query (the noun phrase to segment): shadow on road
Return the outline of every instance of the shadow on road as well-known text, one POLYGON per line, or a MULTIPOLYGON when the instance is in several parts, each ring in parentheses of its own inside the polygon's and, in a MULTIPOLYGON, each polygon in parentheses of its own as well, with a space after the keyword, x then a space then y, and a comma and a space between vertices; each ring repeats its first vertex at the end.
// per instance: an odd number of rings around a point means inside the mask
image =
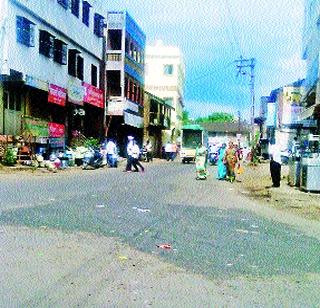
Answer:
POLYGON ((3 211, 0 215, 0 224, 11 224, 39 228, 44 226, 69 232, 83 231, 92 232, 99 235, 117 237, 123 242, 141 251, 157 255, 169 262, 195 273, 202 274, 212 278, 228 278, 245 275, 257 277, 264 276, 315 273, 320 273, 319 253, 320 243, 316 239, 308 237, 292 228, 255 215, 251 212, 241 210, 198 207, 183 205, 170 205, 158 207, 156 203, 149 206, 148 211, 139 210, 130 204, 119 206, 116 202, 104 205, 94 206, 90 200, 83 197, 66 205, 66 202, 30 208, 25 208, 3 211), (156 246, 165 243, 171 244, 171 249, 162 249, 156 246))

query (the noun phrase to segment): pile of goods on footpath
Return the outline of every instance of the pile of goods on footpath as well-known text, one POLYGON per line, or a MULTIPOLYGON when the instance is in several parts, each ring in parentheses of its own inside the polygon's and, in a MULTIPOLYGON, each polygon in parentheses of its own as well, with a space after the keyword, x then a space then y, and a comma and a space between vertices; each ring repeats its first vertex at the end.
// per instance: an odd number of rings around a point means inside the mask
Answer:
POLYGON ((9 146, 4 149, 0 159, 0 164, 7 166, 14 166, 17 164, 34 168, 42 168, 54 172, 72 167, 80 167, 83 169, 95 169, 106 166, 113 167, 117 167, 118 161, 118 150, 115 146, 114 149, 113 154, 108 153, 106 141, 100 144, 97 141, 94 145, 90 143, 83 145, 69 147, 65 146, 59 148, 35 147, 31 150, 32 147, 24 145, 23 146, 15 145, 9 146))

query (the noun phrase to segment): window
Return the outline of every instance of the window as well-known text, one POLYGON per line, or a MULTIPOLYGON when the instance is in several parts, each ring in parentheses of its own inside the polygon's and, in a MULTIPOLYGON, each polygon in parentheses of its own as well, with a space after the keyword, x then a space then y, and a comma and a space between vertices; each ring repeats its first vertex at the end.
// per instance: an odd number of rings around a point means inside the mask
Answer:
POLYGON ((92 64, 91 67, 91 84, 96 87, 97 87, 97 75, 98 71, 96 66, 92 64))
POLYGON ((68 74, 72 76, 77 77, 76 68, 77 58, 77 54, 80 53, 78 50, 74 49, 69 49, 68 54, 68 74))
POLYGON ((65 65, 67 64, 67 43, 66 45, 63 41, 56 39, 54 41, 54 61, 60 64, 65 65))
POLYGON ((83 10, 82 21, 85 25, 89 27, 90 13, 90 9, 91 5, 86 1, 83 1, 83 8, 82 6, 83 10))
POLYGON ((79 55, 77 55, 77 66, 76 64, 77 72, 77 78, 78 78, 83 81, 84 77, 84 73, 83 75, 84 69, 84 59, 79 55))
POLYGON ((4 108, 7 109, 15 111, 21 111, 21 94, 18 92, 6 92, 5 90, 3 100, 4 98, 4 108))
POLYGON ((173 65, 171 64, 166 64, 168 65, 164 65, 164 75, 172 75, 173 73, 173 65))
POLYGON ((84 69, 84 60, 80 55, 80 51, 79 51, 75 49, 69 49, 68 54, 68 74, 75 77, 80 78, 78 79, 83 80, 84 78, 84 73, 83 75, 84 69))
POLYGON ((68 9, 69 1, 67 0, 57 0, 58 4, 60 4, 64 9, 68 9))
POLYGON ((99 14, 95 13, 94 16, 94 34, 95 34, 99 37, 103 37, 104 21, 104 17, 99 14))
POLYGON ((39 41, 39 53, 49 58, 54 58, 54 36, 52 36, 49 32, 42 30, 40 30, 39 41))
POLYGON ((34 34, 35 24, 26 18, 21 16, 17 16, 16 19, 16 28, 17 42, 18 42, 25 45, 29 47, 34 47, 35 45, 34 38, 34 34))
POLYGON ((80 1, 81 0, 71 0, 71 13, 77 17, 79 17, 80 1))

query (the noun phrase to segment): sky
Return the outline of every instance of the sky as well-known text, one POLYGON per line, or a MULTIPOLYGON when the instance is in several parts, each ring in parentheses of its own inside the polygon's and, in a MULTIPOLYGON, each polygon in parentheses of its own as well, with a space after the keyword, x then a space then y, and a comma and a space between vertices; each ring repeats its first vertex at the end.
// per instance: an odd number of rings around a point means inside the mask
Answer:
POLYGON ((107 0, 107 5, 109 10, 121 10, 126 9, 137 22, 145 33, 147 38, 147 44, 153 44, 158 40, 162 40, 164 44, 178 46, 183 52, 186 69, 186 78, 184 95, 185 109, 189 111, 191 117, 204 116, 216 111, 229 112, 237 115, 239 110, 242 118, 250 119, 250 101, 249 75, 236 76, 237 72, 234 60, 239 59, 240 55, 246 58, 256 58, 255 79, 256 117, 258 113, 261 96, 269 95, 271 90, 305 77, 305 65, 301 58, 302 52, 302 34, 304 15, 304 0, 186 0, 182 1, 168 0, 107 0))

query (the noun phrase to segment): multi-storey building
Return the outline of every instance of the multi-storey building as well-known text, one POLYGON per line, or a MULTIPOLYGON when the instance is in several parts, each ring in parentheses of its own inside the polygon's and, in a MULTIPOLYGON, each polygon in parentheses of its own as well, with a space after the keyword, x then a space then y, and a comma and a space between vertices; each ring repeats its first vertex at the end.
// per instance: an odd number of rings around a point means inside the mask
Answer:
POLYGON ((170 129, 171 131, 166 138, 176 141, 177 137, 179 137, 182 124, 182 114, 184 105, 183 96, 185 77, 185 68, 182 53, 178 47, 170 46, 165 46, 160 40, 153 46, 147 46, 146 51, 146 75, 145 73, 146 84, 145 88, 149 92, 163 99, 174 108, 171 113, 171 125, 170 129))
POLYGON ((144 144, 148 140, 152 143, 154 155, 160 157, 161 157, 161 153, 163 144, 163 131, 170 129, 170 125, 171 113, 173 111, 173 107, 169 105, 162 99, 146 91, 145 90, 144 99, 144 144))
POLYGON ((43 0, 39 1, 17 0, 1 0, 0 39, 0 134, 11 135, 30 135, 46 142, 46 138, 64 138, 71 135, 73 131, 78 130, 86 136, 98 136, 102 131, 103 117, 104 113, 103 84, 99 84, 103 55, 102 41, 103 33, 104 19, 100 12, 90 4, 91 0, 43 0))
POLYGON ((306 62, 307 72, 305 86, 305 93, 302 100, 305 110, 301 113, 300 120, 309 119, 318 119, 318 133, 320 130, 320 92, 319 69, 319 62, 320 40, 319 34, 320 20, 320 0, 305 0, 305 19, 303 33, 303 58, 306 62))
POLYGON ((107 17, 107 60, 106 64, 107 74, 107 135, 116 139, 121 152, 124 153, 124 147, 127 141, 127 135, 133 135, 141 146, 143 135, 143 112, 144 90, 144 69, 145 43, 146 39, 145 35, 133 18, 125 11, 116 12, 108 12, 107 17))

